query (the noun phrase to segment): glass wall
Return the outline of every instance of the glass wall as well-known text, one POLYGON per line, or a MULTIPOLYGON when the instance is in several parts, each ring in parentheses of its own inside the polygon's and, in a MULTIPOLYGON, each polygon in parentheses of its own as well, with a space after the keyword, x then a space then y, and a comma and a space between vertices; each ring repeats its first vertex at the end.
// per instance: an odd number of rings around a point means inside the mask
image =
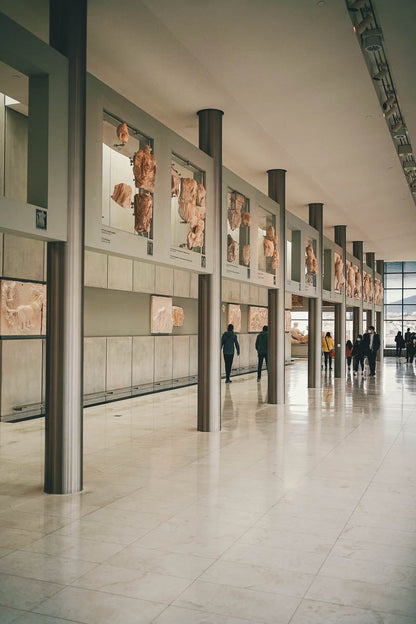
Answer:
POLYGON ((384 325, 385 347, 390 348, 395 347, 394 338, 399 330, 404 334, 409 326, 412 331, 416 331, 416 262, 386 262, 384 266, 385 270, 384 281, 384 325))

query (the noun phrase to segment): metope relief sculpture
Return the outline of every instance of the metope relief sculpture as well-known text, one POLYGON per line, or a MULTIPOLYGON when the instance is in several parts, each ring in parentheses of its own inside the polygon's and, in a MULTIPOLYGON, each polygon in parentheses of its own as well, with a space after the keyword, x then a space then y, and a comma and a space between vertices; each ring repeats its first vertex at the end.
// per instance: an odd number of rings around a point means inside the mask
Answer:
POLYGON ((250 203, 249 199, 235 189, 228 188, 227 193, 227 262, 232 264, 249 267, 250 263, 250 228, 251 224, 250 203))
POLYGON ((362 278, 360 270, 358 266, 354 264, 354 288, 353 297, 357 299, 361 299, 362 295, 362 278))
POLYGON ((249 306, 248 311, 248 332, 258 332, 262 331, 263 326, 268 325, 268 307, 249 306))
POLYGON ((172 306, 172 314, 173 326, 176 327, 182 327, 184 323, 184 310, 182 307, 176 306, 172 306))
POLYGON ((171 242, 174 247, 186 248, 202 255, 205 249, 206 192, 205 185, 205 175, 202 170, 172 153, 171 172, 171 226, 172 238, 171 242))
POLYGON ((170 297, 152 296, 151 299, 151 334, 171 334, 173 327, 173 319, 172 300, 170 297))
POLYGON ((312 286, 316 286, 316 276, 318 272, 319 267, 317 258, 315 254, 314 243, 310 238, 307 242, 305 249, 305 279, 306 285, 312 286))
POLYGON ((379 278, 375 278, 375 286, 374 299, 374 303, 377 305, 382 305, 383 301, 383 286, 382 282, 379 278))
POLYGON ((1 304, 0 327, 0 334, 4 336, 41 335, 46 335, 46 285, 37 283, 12 281, 13 280, 1 280, 1 304))
POLYGON ((237 304, 228 304, 227 325, 232 324, 235 332, 241 332, 241 306, 237 304))
POLYGON ((103 123, 103 163, 102 224, 110 226, 134 234, 152 239, 153 205, 153 199, 157 169, 157 162, 153 153, 152 141, 137 130, 130 127, 123 121, 117 125, 117 120, 105 112, 103 123))
POLYGON ((372 303, 374 300, 374 288, 373 279, 372 275, 363 270, 363 301, 367 303, 372 303))
POLYGON ((266 272, 275 276, 276 275, 276 271, 279 265, 278 236, 276 230, 276 216, 264 209, 259 207, 258 240, 258 267, 260 271, 266 272))
POLYGON ((334 291, 339 294, 342 293, 345 286, 344 263, 342 257, 338 252, 334 252, 334 291))
POLYGON ((354 298, 355 280, 355 270, 354 266, 350 260, 346 260, 346 296, 350 298, 354 298))

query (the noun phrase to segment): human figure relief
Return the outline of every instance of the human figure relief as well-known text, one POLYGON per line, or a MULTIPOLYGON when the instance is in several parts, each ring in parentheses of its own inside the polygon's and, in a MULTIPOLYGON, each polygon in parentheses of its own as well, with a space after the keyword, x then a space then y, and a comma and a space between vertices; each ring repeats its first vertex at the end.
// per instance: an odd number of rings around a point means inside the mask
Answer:
POLYGON ((361 298, 362 294, 362 277, 358 266, 355 266, 354 269, 355 274, 354 295, 355 298, 361 298))
POLYGON ((347 261, 347 297, 353 298, 352 297, 354 296, 355 280, 355 271, 354 267, 350 261, 347 261))
POLYGON ((335 253, 334 258, 334 290, 340 292, 341 292, 345 284, 344 269, 344 263, 342 258, 339 253, 335 253))
POLYGON ((146 145, 143 149, 139 149, 134 155, 133 162, 133 172, 135 179, 135 184, 137 188, 145 190, 154 193, 155 180, 157 167, 156 157, 151 153, 152 149, 150 145, 146 145))
POLYGON ((237 242, 233 238, 229 233, 227 236, 227 258, 228 262, 236 262, 238 254, 239 246, 237 242))
POLYGON ((182 307, 176 306, 172 306, 172 312, 173 326, 176 327, 182 327, 184 323, 184 311, 182 307))
POLYGON ((172 164, 171 167, 171 195, 172 197, 176 196, 177 197, 179 196, 180 186, 180 176, 172 164))
POLYGON ((193 248, 198 247, 202 248, 204 244, 204 233, 205 223, 203 219, 198 219, 195 226, 191 227, 190 231, 188 232, 187 239, 187 245, 189 249, 193 248))
POLYGON ((279 252, 277 248, 275 248, 273 252, 271 266, 273 270, 277 270, 279 266, 279 252))
POLYGON ((267 257, 273 257, 274 248, 274 244, 269 238, 265 237, 263 237, 263 248, 264 256, 267 257))
POLYGON ((308 343, 308 334, 303 333, 303 332, 298 329, 298 323, 294 321, 293 325, 290 330, 291 339, 291 343, 294 344, 304 344, 308 343))
POLYGON ((250 255, 251 253, 250 246, 251 245, 247 244, 243 246, 243 263, 245 266, 249 266, 250 262, 250 255))
POLYGON ((370 301, 370 292, 371 288, 370 283, 370 275, 365 272, 364 271, 363 278, 363 299, 366 303, 370 301))
POLYGON ((196 202, 197 209, 198 213, 198 217, 201 219, 204 219, 206 215, 206 191, 205 187, 201 184, 198 183, 197 187, 196 202))
POLYGON ((245 201, 245 196, 235 191, 232 191, 230 198, 230 206, 228 209, 228 220, 231 230, 233 231, 239 227, 241 223, 241 211, 244 205, 245 201))
POLYGON ((34 286, 28 283, 22 283, 8 280, 2 282, 2 310, 7 326, 2 328, 2 333, 6 335, 38 334, 41 335, 45 328, 44 324, 46 312, 46 290, 44 285, 34 286))
POLYGON ((116 133, 119 140, 124 144, 128 143, 129 137, 129 132, 128 127, 126 123, 122 123, 120 124, 119 124, 116 130, 116 133))
POLYGON ((196 180, 192 178, 182 178, 181 183, 181 189, 179 197, 179 202, 178 211, 182 220, 189 224, 193 224, 195 227, 198 217, 198 212, 196 206, 197 193, 198 189, 198 184, 196 180))
POLYGON ((251 225, 252 219, 250 212, 244 212, 242 215, 242 217, 241 221, 243 226, 248 227, 251 225))
POLYGON ((134 195, 134 211, 135 221, 134 228, 137 233, 149 233, 151 228, 152 219, 153 197, 149 192, 134 195))
POLYGON ((132 187, 124 183, 120 183, 115 185, 113 193, 111 197, 117 204, 124 208, 130 208, 132 201, 132 187))
POLYGON ((306 246, 305 253, 305 261, 306 271, 309 276, 317 275, 318 271, 318 262, 316 257, 314 251, 312 243, 310 243, 306 246))

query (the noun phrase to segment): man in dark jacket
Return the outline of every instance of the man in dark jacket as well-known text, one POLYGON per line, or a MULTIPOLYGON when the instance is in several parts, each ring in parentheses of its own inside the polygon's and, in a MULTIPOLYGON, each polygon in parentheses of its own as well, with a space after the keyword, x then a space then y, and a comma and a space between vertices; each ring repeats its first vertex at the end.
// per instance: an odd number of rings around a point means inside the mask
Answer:
POLYGON ((266 369, 268 366, 268 326, 263 326, 263 330, 258 335, 256 339, 255 346, 258 356, 258 360, 257 381, 259 382, 261 379, 261 373, 264 359, 266 363, 266 369))
POLYGON ((375 376, 376 362, 377 353, 380 347, 380 339, 379 335, 375 333, 375 327, 370 325, 368 333, 365 334, 363 340, 366 355, 367 355, 370 372, 370 376, 375 376))
POLYGON ((405 333, 404 338, 406 350, 406 362, 409 362, 412 338, 412 333, 408 327, 405 333))
POLYGON ((225 365, 226 378, 225 383, 231 383, 230 377, 232 365, 235 349, 236 349, 238 355, 240 355, 240 347, 232 324, 229 324, 226 332, 222 335, 221 344, 222 347, 225 365))

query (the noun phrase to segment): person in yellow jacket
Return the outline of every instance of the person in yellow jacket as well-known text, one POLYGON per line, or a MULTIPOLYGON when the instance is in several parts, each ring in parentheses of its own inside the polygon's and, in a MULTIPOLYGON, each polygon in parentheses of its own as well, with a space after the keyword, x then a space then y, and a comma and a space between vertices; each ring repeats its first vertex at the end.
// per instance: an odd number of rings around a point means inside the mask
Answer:
POLYGON ((327 371, 328 365, 329 361, 329 370, 332 370, 332 359, 334 355, 334 341, 331 336, 330 332, 326 332, 326 334, 322 340, 322 348, 324 356, 324 363, 325 371, 327 371))

